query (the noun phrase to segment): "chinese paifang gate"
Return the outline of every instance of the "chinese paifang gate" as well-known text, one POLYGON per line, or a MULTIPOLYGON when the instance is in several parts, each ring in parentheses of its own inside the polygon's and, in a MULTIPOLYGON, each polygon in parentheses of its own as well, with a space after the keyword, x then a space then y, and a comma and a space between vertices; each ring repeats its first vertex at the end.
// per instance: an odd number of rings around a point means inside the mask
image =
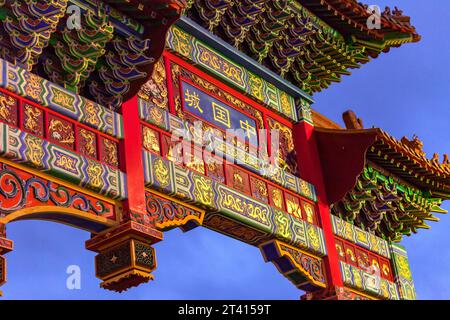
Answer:
POLYGON ((120 292, 149 281, 157 264, 154 244, 162 240, 164 232, 180 227, 185 232, 201 225, 259 248, 265 261, 272 263, 292 284, 306 293, 302 299, 415 299, 416 295, 406 252, 398 243, 406 236, 428 228, 427 221, 438 221, 434 213, 444 213, 439 204, 450 197, 450 169, 448 157, 427 159, 418 137, 397 139, 378 128, 366 129, 352 111, 344 114, 345 129, 311 109, 313 94, 324 89, 377 56, 403 44, 421 40, 408 18, 397 8, 376 14, 355 0, 105 0, 1 0, 0 13, 0 285, 6 281, 6 254, 14 248, 6 235, 8 222, 35 219, 54 221, 81 228, 92 234, 85 247, 97 253, 94 268, 103 288, 120 292), (275 148, 270 136, 260 132, 279 132, 279 148, 275 148), (231 129, 240 129, 244 135, 225 135, 231 129), (264 166, 270 160, 276 164, 270 171, 264 166), (372 19, 381 28, 373 28, 366 23, 372 19), (205 134, 198 137, 198 127, 205 134))

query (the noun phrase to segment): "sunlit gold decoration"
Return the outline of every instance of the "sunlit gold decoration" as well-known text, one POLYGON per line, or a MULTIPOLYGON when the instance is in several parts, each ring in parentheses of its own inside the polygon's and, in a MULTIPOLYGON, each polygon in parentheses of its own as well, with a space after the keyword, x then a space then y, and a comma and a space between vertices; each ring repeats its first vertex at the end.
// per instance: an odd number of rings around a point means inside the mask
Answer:
POLYGON ((320 243, 320 237, 317 230, 314 226, 309 226, 307 232, 309 236, 311 246, 316 250, 320 249, 321 244, 320 243))
POLYGON ((11 113, 11 109, 14 105, 15 104, 15 100, 12 97, 3 95, 4 94, 0 94, 0 118, 1 118, 5 120, 9 120, 11 113))
POLYGON ((261 198, 266 199, 267 199, 268 195, 268 192, 266 184, 262 181, 257 179, 254 180, 254 185, 257 192, 261 198))
POLYGON ((390 273, 390 269, 388 265, 387 264, 383 264, 382 269, 383 275, 385 276, 389 276, 390 273))
POLYGON ((151 116, 153 124, 154 123, 162 123, 163 121, 163 114, 161 109, 157 108, 152 108, 150 112, 150 116, 151 116))
POLYGON ((39 99, 41 92, 42 88, 40 82, 40 78, 37 76, 31 73, 25 73, 25 81, 26 79, 25 86, 25 90, 26 94, 34 100, 39 101, 39 99))
POLYGON ((299 219, 301 219, 302 218, 301 207, 299 203, 288 199, 286 202, 287 206, 287 212, 292 215, 299 219))
POLYGON ((309 223, 313 224, 314 222, 314 210, 312 205, 308 203, 304 202, 303 207, 304 210, 306 214, 306 218, 309 223))
POLYGON ((395 261, 398 267, 398 275, 403 278, 410 280, 412 279, 412 276, 407 258, 403 256, 397 255, 395 258, 396 261, 395 261))
POLYGON ((177 28, 173 28, 175 29, 172 29, 174 33, 174 38, 173 36, 174 41, 173 45, 174 45, 176 51, 182 55, 187 57, 190 55, 191 49, 190 37, 188 34, 177 28))
POLYGON ((155 177, 161 188, 164 188, 170 185, 170 176, 169 169, 162 159, 158 158, 159 159, 156 159, 154 163, 155 177))
POLYGON ((273 189, 272 192, 272 199, 274 206, 280 209, 284 208, 283 207, 282 203, 283 201, 282 193, 281 191, 277 189, 273 189))
POLYGON ((118 166, 118 155, 117 144, 114 142, 110 140, 106 139, 104 139, 104 146, 106 150, 103 154, 103 160, 109 164, 113 166, 118 166))
POLYGON ((348 248, 347 247, 346 254, 346 255, 350 257, 350 259, 352 262, 356 262, 356 259, 354 254, 352 250, 348 248))
POLYGON ((65 108, 66 109, 73 110, 74 108, 75 97, 55 87, 52 87, 51 89, 53 93, 53 102, 65 108))
POLYGON ((214 194, 212 188, 212 180, 206 178, 202 176, 196 175, 193 176, 194 182, 194 195, 197 200, 198 201, 204 205, 208 206, 212 206, 213 204, 214 194))
POLYGON ((72 172, 76 172, 77 170, 75 166, 76 162, 76 160, 75 159, 63 154, 58 154, 57 157, 56 161, 56 165, 61 168, 63 168, 67 170, 72 172))
POLYGON ((210 159, 206 162, 207 164, 208 172, 209 176, 219 181, 220 182, 224 182, 224 179, 221 167, 222 167, 222 163, 221 160, 216 160, 213 158, 208 158, 210 159))
POLYGON ((25 152, 27 156, 27 157, 32 164, 37 167, 41 167, 43 164, 42 160, 45 154, 43 149, 42 148, 42 140, 38 138, 31 135, 27 135, 25 139, 26 144, 27 148, 25 152))
POLYGON ((357 262, 358 260, 358 265, 363 266, 363 267, 368 268, 369 266, 370 265, 368 256, 364 253, 362 253, 358 255, 358 257, 357 262))
POLYGON ((283 237, 288 238, 292 237, 291 236, 291 231, 289 228, 289 220, 288 218, 282 211, 274 210, 275 216, 275 222, 277 226, 278 233, 280 233, 283 237))
POLYGON ((250 75, 249 80, 249 84, 251 92, 252 95, 256 98, 262 101, 264 101, 264 94, 263 87, 264 85, 262 79, 258 77, 251 74, 250 75))
POLYGON ((363 282, 361 274, 357 268, 353 268, 352 271, 354 272, 352 272, 354 280, 355 286, 359 288, 363 287, 363 282))
POLYGON ((65 125, 59 120, 55 119, 51 119, 49 126, 49 130, 51 133, 52 138, 56 139, 58 141, 63 144, 72 144, 76 141, 75 140, 73 129, 71 125, 69 124, 65 125), (65 135, 66 137, 63 136, 65 135))
POLYGON ((345 254, 343 250, 341 245, 337 244, 336 245, 336 249, 340 257, 345 257, 345 254))
POLYGON ((159 142, 156 132, 147 127, 143 127, 143 144, 144 148, 150 151, 154 152, 158 154, 160 153, 160 149, 159 142))
POLYGON ((301 180, 300 185, 301 193, 305 196, 311 198, 313 194, 313 192, 310 185, 307 182, 303 180, 301 180))
POLYGON ((294 161, 290 161, 290 160, 295 152, 292 130, 286 126, 270 118, 268 122, 271 130, 275 132, 278 132, 279 136, 279 152, 277 153, 278 157, 279 165, 282 169, 287 170, 292 173, 296 173, 297 169, 297 165, 294 161))
POLYGON ((281 108, 282 108, 284 114, 292 114, 291 105, 291 101, 290 103, 289 97, 285 92, 281 92, 280 95, 281 108))
POLYGON ((153 74, 151 79, 146 83, 144 85, 139 93, 140 97, 148 101, 162 109, 167 108, 168 102, 168 91, 166 83, 166 72, 163 60, 160 60, 155 64, 153 74))
POLYGON ((100 121, 98 117, 98 111, 93 102, 88 100, 86 100, 85 111, 87 116, 86 119, 87 122, 95 127, 97 127, 100 123, 100 121))
POLYGON ((101 165, 98 163, 94 161, 88 160, 88 165, 86 170, 88 174, 89 178, 89 185, 96 189, 100 188, 102 185, 102 180, 101 176, 103 171, 101 165))
POLYGON ((25 115, 26 113, 27 118, 24 124, 25 128, 26 129, 34 133, 38 131, 39 122, 38 124, 39 118, 42 114, 42 111, 38 108, 28 105, 24 108, 25 115))
POLYGON ((233 186, 239 189, 242 189, 244 186, 244 182, 242 177, 240 173, 238 172, 234 172, 233 175, 233 186))
POLYGON ((186 167, 187 167, 193 170, 201 173, 204 174, 205 170, 204 162, 200 156, 200 159, 197 155, 193 154, 192 154, 190 158, 191 160, 186 163, 186 167))
POLYGON ((85 142, 82 148, 84 153, 89 156, 94 157, 96 156, 95 140, 95 136, 91 133, 83 129, 80 129, 80 134, 83 138, 85 142))
POLYGON ((375 268, 377 269, 375 270, 379 270, 380 268, 378 261, 374 259, 372 259, 372 261, 371 265, 375 268))

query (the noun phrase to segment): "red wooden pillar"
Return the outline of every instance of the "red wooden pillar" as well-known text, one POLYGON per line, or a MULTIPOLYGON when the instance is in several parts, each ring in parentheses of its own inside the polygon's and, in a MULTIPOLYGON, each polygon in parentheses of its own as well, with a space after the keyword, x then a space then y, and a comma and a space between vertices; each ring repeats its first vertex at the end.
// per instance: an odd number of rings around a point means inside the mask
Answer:
POLYGON ((122 105, 122 111, 124 135, 120 151, 121 153, 121 170, 126 173, 127 177, 128 198, 124 203, 124 220, 130 220, 139 222, 144 224, 153 223, 149 221, 144 221, 146 210, 145 188, 143 163, 142 156, 142 133, 139 115, 138 98, 139 97, 135 96, 122 105))
POLYGON ((156 268, 156 256, 153 244, 162 240, 162 233, 154 228, 154 221, 148 217, 146 209, 145 182, 142 155, 142 138, 137 95, 123 104, 122 109, 124 136, 120 143, 120 169, 126 174, 127 184, 127 198, 123 203, 123 211, 118 225, 96 235, 86 242, 86 248, 99 253, 95 258, 96 276, 102 280, 101 287, 111 290, 120 292, 153 279, 151 272, 156 268))
POLYGON ((342 278, 339 263, 332 227, 329 204, 328 203, 318 146, 314 131, 314 126, 306 120, 303 120, 294 126, 295 145, 298 158, 297 161, 302 178, 315 185, 318 199, 318 210, 321 227, 323 228, 327 250, 327 257, 324 259, 327 275, 329 295, 334 296, 334 291, 336 287, 343 287, 342 278))

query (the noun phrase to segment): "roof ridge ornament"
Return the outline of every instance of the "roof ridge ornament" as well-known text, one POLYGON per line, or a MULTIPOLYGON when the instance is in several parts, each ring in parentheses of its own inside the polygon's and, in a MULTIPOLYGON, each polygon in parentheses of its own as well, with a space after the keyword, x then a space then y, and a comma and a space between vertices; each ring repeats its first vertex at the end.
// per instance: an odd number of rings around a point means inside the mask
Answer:
POLYGON ((363 121, 362 119, 357 117, 356 113, 352 110, 348 110, 343 113, 342 117, 344 121, 347 130, 348 129, 364 129, 363 121))
POLYGON ((420 156, 425 157, 426 154, 425 153, 423 150, 423 143, 416 134, 414 134, 411 140, 405 136, 401 139, 401 143, 405 145, 413 151, 420 156))

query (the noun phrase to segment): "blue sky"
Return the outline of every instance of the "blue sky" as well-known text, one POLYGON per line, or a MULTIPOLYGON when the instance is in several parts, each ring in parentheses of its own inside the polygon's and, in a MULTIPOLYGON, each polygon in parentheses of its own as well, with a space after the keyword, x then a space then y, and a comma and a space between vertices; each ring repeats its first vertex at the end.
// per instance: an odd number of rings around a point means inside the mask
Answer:
MULTIPOLYGON (((154 273, 156 280, 122 294, 113 293, 99 288, 99 281, 94 274, 94 253, 84 250, 84 242, 90 237, 87 232, 54 223, 35 221, 11 223, 8 227, 8 238, 15 241, 15 250, 7 255, 8 267, 8 283, 1 288, 6 299, 298 299, 302 293, 280 274, 272 264, 265 263, 258 249, 202 228, 185 233, 175 230, 165 234, 165 240, 157 245, 158 268, 154 273), (79 265, 82 273, 81 290, 66 290, 66 268, 70 265, 79 265)), ((377 1, 370 4, 398 6, 412 17, 412 21, 423 38, 418 44, 406 45, 399 49, 394 49, 362 67, 340 83, 315 96, 315 108, 332 119, 341 123, 341 113, 352 108, 364 121, 366 127, 376 126, 384 129, 395 137, 418 135, 424 142, 424 148, 430 158, 434 152, 450 154, 450 40, 450 2, 442 0, 402 1, 377 1)), ((432 228, 406 239, 402 243, 408 250, 418 296, 422 299, 450 299, 450 251, 449 247, 450 241, 450 216, 442 215, 440 223, 432 223, 432 228)), ((444 208, 450 210, 450 203, 444 203, 444 208)))

